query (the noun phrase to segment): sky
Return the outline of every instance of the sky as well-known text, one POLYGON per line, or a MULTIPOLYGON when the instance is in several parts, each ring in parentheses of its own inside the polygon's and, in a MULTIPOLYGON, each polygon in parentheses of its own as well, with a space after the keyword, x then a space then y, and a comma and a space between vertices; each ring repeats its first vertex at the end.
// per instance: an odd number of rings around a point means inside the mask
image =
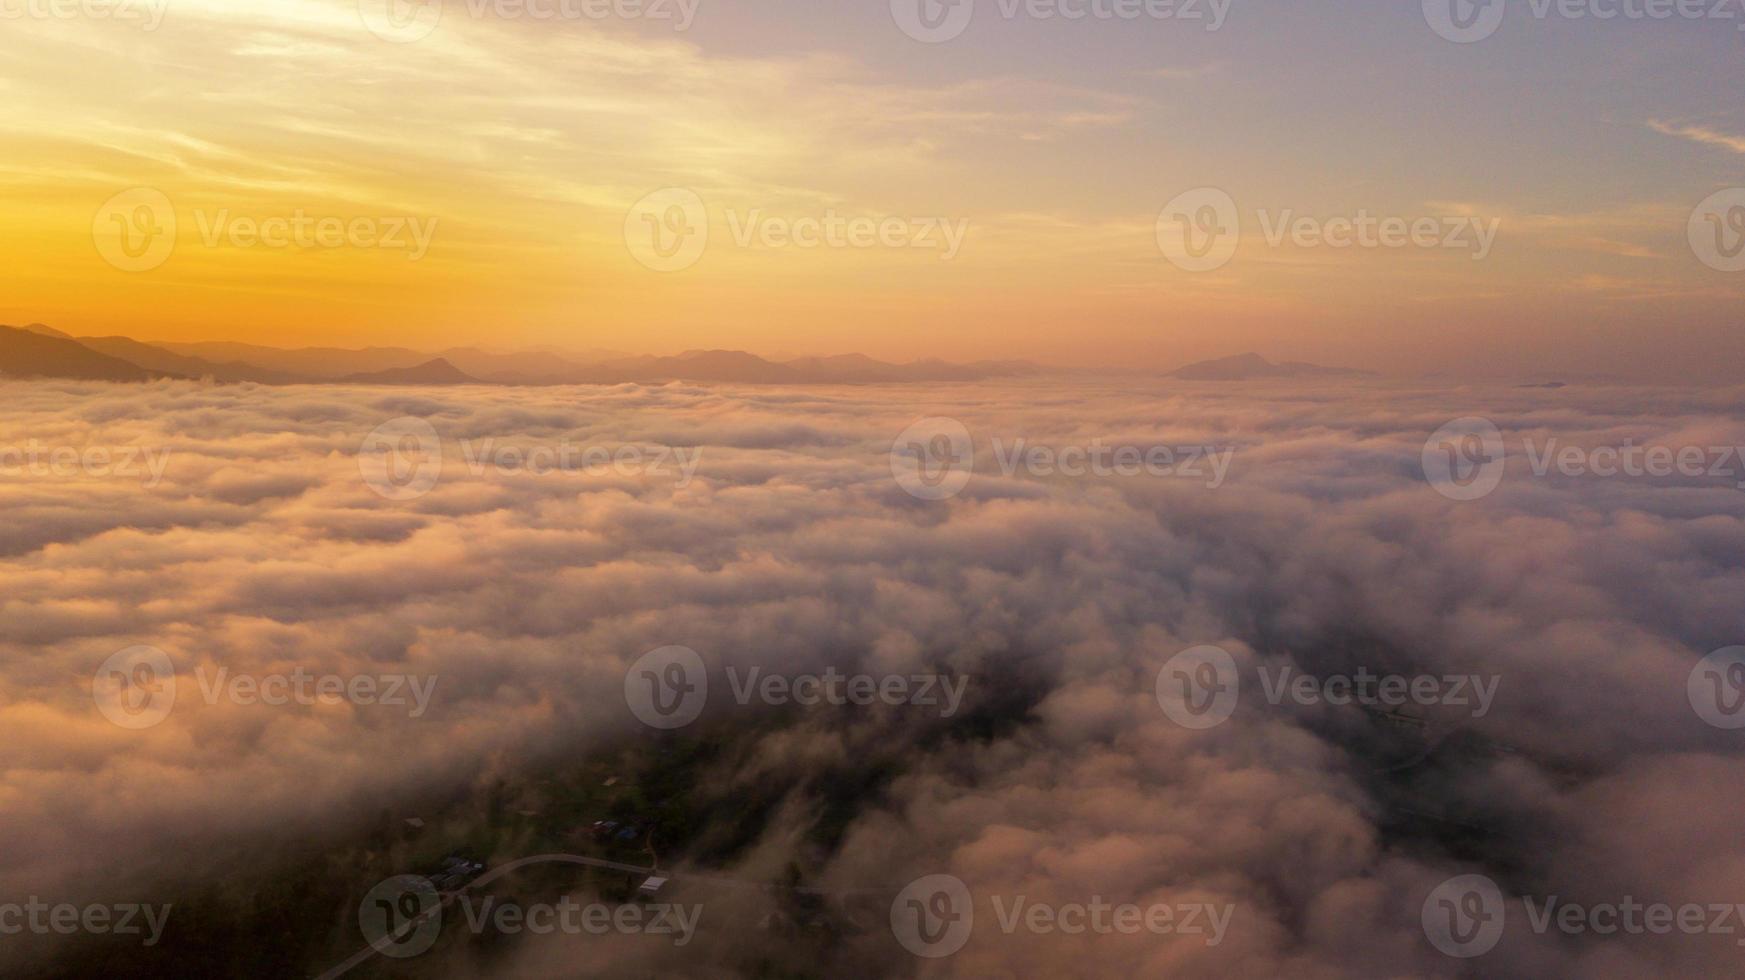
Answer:
MULTIPOLYGON (((721 347, 792 356, 856 351, 885 358, 1024 358, 1067 367, 1163 367, 1245 351, 1419 375, 1605 374, 1650 381, 1728 381, 1740 359, 1745 274, 1727 254, 1744 233, 1745 165, 1745 2, 1701 5, 1726 19, 1577 18, 1515 0, 1485 38, 1456 44, 1433 26, 1438 2, 1201 0, 1190 8, 1068 0, 1064 7, 984 0, 942 11, 955 36, 923 42, 912 0, 611 3, 343 0, 1 0, 0 257, 10 271, 0 321, 164 341, 239 340, 275 345, 555 347, 657 353, 721 347), (1431 222, 1437 247, 1333 247, 1341 218, 1431 222), (1234 246, 1213 269, 1183 250, 1176 214, 1234 246), (276 220, 305 234, 261 240, 276 220)), ((1589 13, 1644 10, 1640 0, 1593 0, 1589 13)))

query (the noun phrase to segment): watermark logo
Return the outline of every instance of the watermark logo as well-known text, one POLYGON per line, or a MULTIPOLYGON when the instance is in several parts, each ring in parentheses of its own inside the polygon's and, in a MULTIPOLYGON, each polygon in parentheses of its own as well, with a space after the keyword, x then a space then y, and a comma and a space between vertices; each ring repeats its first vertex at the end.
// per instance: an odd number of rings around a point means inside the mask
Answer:
MULTIPOLYGON (((471 934, 598 935, 616 933, 671 937, 674 947, 684 947, 694 940, 704 907, 663 903, 582 903, 565 896, 554 902, 527 903, 467 893, 486 880, 437 883, 429 876, 406 874, 385 879, 370 890, 357 907, 357 922, 372 951, 397 959, 408 959, 424 954, 434 945, 442 932, 445 904, 462 911, 460 922, 471 934)), ((516 862, 520 865, 542 860, 579 860, 569 855, 548 855, 516 862)))
POLYGON ((103 662, 94 675, 92 685, 93 700, 105 718, 123 729, 137 730, 150 728, 164 721, 172 712, 177 693, 175 668, 165 652, 152 646, 138 645, 114 653, 103 662))
POLYGON ((418 719, 428 711, 438 679, 437 675, 414 675, 397 673, 342 675, 313 673, 298 665, 288 673, 255 674, 231 672, 227 666, 212 672, 203 666, 194 672, 203 700, 210 705, 225 700, 233 704, 248 706, 262 704, 275 707, 293 704, 308 707, 345 703, 367 706, 406 707, 409 718, 418 719))
POLYGON ((969 940, 974 926, 973 902, 967 886, 955 876, 940 874, 919 878, 908 885, 894 898, 890 911, 891 928, 899 943, 914 956, 931 959, 948 957, 959 951, 969 940))
MULTIPOLYGON (((1362 208, 1352 214, 1321 217, 1299 214, 1293 209, 1274 210, 1261 207, 1254 216, 1269 247, 1392 250, 1406 249, 1467 251, 1475 262, 1492 254, 1503 219, 1454 214, 1408 216, 1377 214, 1362 208)), ((1192 272, 1211 272, 1231 262, 1242 238, 1241 225, 1243 213, 1228 193, 1210 187, 1191 190, 1173 199, 1159 215, 1156 229, 1157 243, 1164 256, 1181 269, 1192 272)))
MULTIPOLYGON (((1001 475, 1010 478, 1021 474, 1034 478, 1178 478, 1204 480, 1208 490, 1221 487, 1228 475, 1237 448, 1211 445, 1167 445, 1151 443, 1126 443, 1101 439, 1052 445, 1034 443, 1021 436, 1008 441, 996 435, 991 441, 992 456, 1001 475)), ((893 477, 905 491, 922 500, 944 500, 964 491, 976 466, 974 437, 962 423, 950 418, 929 418, 912 424, 893 442, 890 459, 893 477)))
MULTIPOLYGON (((1176 935, 1201 937, 1208 947, 1222 944, 1235 913, 1235 905, 1198 903, 1140 905, 1112 902, 1097 894, 1087 900, 1055 903, 1031 901, 1026 895, 989 895, 996 928, 1007 937, 1023 931, 1038 935, 1176 935)), ((967 943, 975 926, 974 900, 963 881, 951 875, 933 875, 914 880, 898 894, 891 907, 891 927, 900 944, 916 957, 943 958, 955 954, 967 943)))
MULTIPOLYGON (((223 701, 242 706, 295 704, 306 707, 344 703, 408 708, 408 717, 420 718, 429 710, 438 677, 395 673, 350 675, 318 674, 299 666, 286 673, 256 674, 202 666, 193 672, 202 700, 210 706, 223 701)), ((151 646, 134 646, 110 656, 93 676, 93 698, 100 712, 117 726, 135 730, 155 726, 170 716, 177 699, 177 672, 165 652, 151 646)))
MULTIPOLYGON (((1384 711, 1412 706, 1427 708, 1437 706, 1461 709, 1475 718, 1483 718, 1491 711, 1501 680, 1500 676, 1475 674, 1411 675, 1378 672, 1362 666, 1350 673, 1318 675, 1304 673, 1287 663, 1271 671, 1257 664, 1255 671, 1265 702, 1275 707, 1290 703, 1305 707, 1354 705, 1384 711)), ((1231 718, 1241 696, 1240 676, 1233 657, 1221 647, 1206 645, 1181 652, 1162 667, 1156 679, 1156 696, 1167 717, 1183 727, 1199 730, 1215 727, 1231 718)))
MULTIPOLYGON (((846 673, 831 665, 821 673, 782 673, 755 666, 744 669, 730 665, 724 670, 733 701, 742 708, 756 702, 770 706, 868 706, 877 704, 935 708, 943 719, 955 716, 962 706, 970 678, 931 673, 895 674, 846 673)), ((625 699, 635 716, 652 727, 665 730, 683 727, 697 720, 709 700, 710 685, 707 666, 699 654, 687 647, 673 646, 650 651, 630 666, 625 675, 625 699)))
POLYGON ((439 938, 442 919, 442 902, 436 888, 428 878, 418 875, 401 875, 381 881, 367 893, 358 908, 357 919, 362 935, 376 951, 393 958, 411 958, 426 952, 439 938))
POLYGON ((1693 669, 1687 678, 1687 697, 1694 712, 1706 723, 1716 728, 1730 730, 1745 728, 1745 646, 1731 646, 1716 651, 1703 658, 1693 669))
POLYGON ((124 272, 135 273, 152 271, 168 261, 175 249, 177 236, 177 217, 175 209, 168 196, 155 188, 139 187, 118 193, 102 204, 93 219, 92 231, 93 242, 100 256, 112 266, 124 272))
MULTIPOLYGON (((500 443, 495 437, 480 440, 458 439, 458 460, 472 477, 523 475, 542 477, 559 474, 671 477, 679 489, 690 485, 702 460, 702 447, 584 444, 567 441, 545 444, 500 443)), ((381 425, 365 438, 356 457, 360 473, 371 490, 390 500, 409 500, 429 493, 439 481, 445 461, 456 462, 455 455, 446 451, 439 433, 427 420, 406 416, 381 425)))
POLYGON ((1435 888, 1426 899, 1421 910, 1421 922, 1425 935, 1436 949, 1450 957, 1469 958, 1483 955, 1495 947, 1503 934, 1506 912, 1502 893, 1494 881, 1482 875, 1472 874, 1451 878, 1435 888))
POLYGON ((1698 259, 1712 269, 1728 273, 1745 271, 1745 188, 1731 188, 1712 195, 1696 207, 1690 218, 1687 230, 1690 244, 1698 259))
POLYGON ((895 23, 907 36, 924 43, 935 44, 953 40, 967 29, 974 15, 974 0, 890 0, 890 8, 895 23))
POLYGON ((634 204, 626 216, 624 227, 624 239, 631 254, 639 263, 656 272, 675 272, 690 268, 701 259, 707 247, 710 229, 707 210, 701 196, 686 188, 670 187, 650 193, 634 204))
POLYGON ((1421 466, 1426 479, 1439 494, 1451 500, 1469 501, 1488 496, 1501 484, 1506 466, 1506 448, 1502 434, 1495 424, 1484 418, 1469 417, 1454 420, 1438 429, 1425 443, 1421 455, 1421 466))
POLYGON ((1240 213, 1234 199, 1225 191, 1212 187, 1202 187, 1182 193, 1170 201, 1159 214, 1156 224, 1156 241, 1164 256, 1177 267, 1190 272, 1208 272, 1221 268, 1233 258, 1240 241, 1240 213))
POLYGON ((436 486, 442 471, 442 449, 440 437, 432 424, 426 420, 414 417, 402 417, 382 424, 366 436, 356 456, 357 465, 366 485, 381 497, 395 502, 421 498, 436 486))
POLYGON ((892 474, 899 486, 912 496, 922 500, 937 501, 955 497, 968 485, 974 470, 974 447, 970 432, 962 422, 952 418, 934 417, 915 422, 898 435, 891 448, 890 463, 892 474))
POLYGON ((393 43, 410 43, 422 40, 435 31, 442 18, 444 10, 444 0, 358 0, 358 10, 365 27, 378 38, 393 43))
MULTIPOLYGON (((1532 19, 1542 22, 1552 19, 1571 21, 1589 20, 1602 22, 1697 21, 1707 20, 1733 22, 1736 30, 1744 31, 1738 0, 1526 0, 1532 19)), ((1423 0, 1425 18, 1433 30, 1445 40, 1465 44, 1482 41, 1496 34, 1504 22, 1508 0, 1423 0)))
POLYGON ((701 461, 702 447, 687 447, 581 444, 566 441, 545 445, 499 445, 493 437, 478 442, 468 439, 458 440, 462 459, 469 473, 477 477, 493 471, 499 474, 525 473, 538 476, 578 472, 593 476, 615 473, 626 477, 642 474, 662 476, 677 475, 676 486, 682 488, 689 486, 701 461))
MULTIPOLYGON (((1745 903, 1727 901, 1714 903, 1646 901, 1625 894, 1620 901, 1586 904, 1564 901, 1559 895, 1532 896, 1520 896, 1529 930, 1541 936, 1554 932, 1569 936, 1634 936, 1705 935, 1734 937, 1735 945, 1745 945, 1745 903)), ((1495 948, 1505 931, 1507 917, 1504 897, 1494 881, 1477 874, 1453 877, 1433 890, 1422 907, 1421 920, 1426 937, 1441 953, 1458 958, 1480 957, 1495 948)))
POLYGON ((1166 716, 1182 727, 1197 730, 1210 729, 1228 720, 1236 709, 1240 692, 1240 678, 1234 658, 1224 649, 1211 645, 1201 645, 1178 653, 1159 670, 1155 685, 1155 695, 1166 716))
MULTIPOLYGON (((969 232, 969 219, 886 215, 845 215, 832 207, 817 215, 773 215, 758 207, 745 210, 730 208, 725 211, 725 226, 733 245, 739 249, 796 250, 880 248, 935 251, 947 262, 958 257, 969 232)), ((668 273, 687 270, 702 259, 711 239, 712 221, 702 197, 687 188, 672 187, 656 191, 639 200, 625 215, 624 239, 633 259, 653 271, 668 273)))
MULTIPOLYGON (((1523 437, 1520 449, 1533 477, 1670 479, 1726 481, 1733 489, 1745 489, 1745 445, 1695 445, 1641 444, 1629 439, 1621 445, 1586 445, 1563 442, 1559 437, 1523 437)), ((1464 418, 1448 423, 1431 436, 1423 448, 1421 461, 1426 480, 1443 496, 1459 501, 1475 500, 1493 493, 1504 479, 1508 450, 1499 428, 1484 418, 1464 418)))
POLYGON ((670 730, 685 727, 699 718, 708 700, 708 672, 701 655, 686 646, 667 646, 650 651, 636 660, 626 672, 624 682, 625 699, 632 713, 645 724, 657 729, 670 730))
POLYGON ((1088 444, 1051 446, 1030 444, 1025 438, 1018 438, 1009 443, 997 437, 992 440, 993 456, 1001 473, 1009 478, 1021 471, 1032 477, 1171 477, 1205 479, 1208 490, 1223 486, 1236 452, 1235 447, 1114 444, 1101 439, 1093 439, 1088 444))
POLYGON ((1502 26, 1506 13, 1507 0, 1423 0, 1423 13, 1430 27, 1443 39, 1456 43, 1474 43, 1489 38, 1502 26))

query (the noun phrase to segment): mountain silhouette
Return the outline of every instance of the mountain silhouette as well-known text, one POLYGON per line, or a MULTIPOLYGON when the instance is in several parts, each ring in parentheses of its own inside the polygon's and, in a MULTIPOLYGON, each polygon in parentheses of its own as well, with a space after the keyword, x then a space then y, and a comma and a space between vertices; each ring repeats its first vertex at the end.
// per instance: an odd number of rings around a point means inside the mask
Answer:
POLYGON ((188 376, 174 372, 150 369, 92 349, 74 340, 57 337, 42 331, 0 326, 0 376, 11 378, 50 378, 128 382, 148 381, 160 377, 183 378, 188 376))
POLYGON ((342 379, 345 383, 366 384, 423 385, 475 384, 479 381, 461 371, 446 359, 437 358, 414 366, 354 375, 342 379))
POLYGON ((691 382, 743 384, 852 384, 974 381, 987 378, 1038 374, 1042 369, 1026 362, 980 362, 960 365, 932 359, 899 364, 854 354, 775 361, 739 350, 691 350, 675 356, 628 356, 614 352, 537 350, 493 352, 467 346, 433 353, 398 347, 284 349, 243 342, 147 343, 123 336, 73 337, 38 323, 26 328, 6 328, 12 335, 0 354, 0 369, 13 376, 144 380, 161 377, 279 385, 333 383, 399 385, 485 384, 541 385, 691 382))
POLYGON ((1301 362, 1274 363, 1256 353, 1246 353, 1241 355, 1193 363, 1169 373, 1168 377, 1186 380, 1200 380, 1217 381, 1296 378, 1372 376, 1374 372, 1335 367, 1327 367, 1301 362))
POLYGON ((120 336, 78 338, 77 342, 89 348, 149 370, 182 377, 207 378, 222 382, 252 382, 275 385, 303 382, 311 379, 294 374, 237 361, 219 361, 183 354, 120 336))

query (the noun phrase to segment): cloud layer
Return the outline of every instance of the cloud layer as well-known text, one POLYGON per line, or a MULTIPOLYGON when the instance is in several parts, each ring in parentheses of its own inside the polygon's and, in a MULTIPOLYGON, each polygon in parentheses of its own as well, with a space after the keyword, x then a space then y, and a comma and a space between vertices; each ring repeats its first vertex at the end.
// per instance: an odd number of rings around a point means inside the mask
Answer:
MULTIPOLYGON (((1686 680, 1703 654, 1745 640, 1745 497, 1730 479, 1535 476, 1519 444, 1745 446, 1745 391, 1185 385, 1039 381, 951 389, 441 389, 411 395, 371 388, 6 383, 0 447, 149 447, 168 461, 160 473, 5 473, 0 498, 13 518, 0 531, 0 822, 9 832, 0 896, 147 902, 166 877, 234 875, 223 858, 282 838, 323 838, 419 794, 462 790, 560 745, 652 738, 625 705, 624 669, 649 649, 683 644, 721 670, 967 677, 963 711, 950 718, 912 704, 764 710, 712 690, 708 716, 749 746, 706 774, 718 786, 759 785, 775 772, 794 787, 732 871, 771 882, 795 865, 825 889, 893 894, 921 875, 955 875, 977 896, 975 931, 955 957, 922 961, 903 951, 880 916, 830 949, 870 975, 1456 976, 1467 967, 1426 942, 1419 911, 1435 886, 1457 873, 1487 874, 1510 898, 1508 929, 1481 964, 1492 975, 1716 974, 1737 960, 1736 935, 1600 937, 1532 931, 1518 896, 1582 903, 1745 901, 1738 735, 1704 724, 1687 701, 1686 680), (1360 711, 1265 702, 1254 676, 1286 667, 1318 678, 1359 671, 1496 677, 1488 713, 1431 711, 1423 734, 1403 736, 1360 711), (1225 938, 1003 932, 992 901, 1229 905, 1235 910, 1225 938), (994 445, 1218 446, 1236 450, 1227 478, 1004 475, 994 445), (202 695, 219 667, 234 674, 435 677, 427 712, 379 704, 258 705, 202 695), (1463 504, 1437 494, 1419 468, 1426 438, 1452 417, 1493 420, 1510 443, 1508 471, 1496 493, 1463 504), (163 650, 177 669, 176 702, 163 723, 133 731, 110 723, 92 702, 91 676, 115 652, 141 643, 163 650), (1204 731, 1181 727, 1159 707, 1157 675, 1173 655, 1206 643, 1229 651, 1245 685, 1230 721, 1204 731), (972 433, 976 473, 954 498, 917 500, 892 477, 891 442, 918 418, 944 416, 972 433), (441 473, 427 494, 388 500, 366 481, 358 453, 378 425, 423 417, 441 437, 441 473), (831 804, 828 778, 879 766, 891 778, 848 807, 828 849, 804 843, 831 804), (505 449, 639 449, 638 465, 523 468, 505 449), (702 452, 694 474, 648 465, 662 446, 702 452)), ((573 967, 579 940, 530 938, 484 972, 538 974, 573 967)), ((685 950, 613 938, 595 964, 697 972, 685 950)), ((741 951, 780 940, 765 931, 733 940, 741 951)))

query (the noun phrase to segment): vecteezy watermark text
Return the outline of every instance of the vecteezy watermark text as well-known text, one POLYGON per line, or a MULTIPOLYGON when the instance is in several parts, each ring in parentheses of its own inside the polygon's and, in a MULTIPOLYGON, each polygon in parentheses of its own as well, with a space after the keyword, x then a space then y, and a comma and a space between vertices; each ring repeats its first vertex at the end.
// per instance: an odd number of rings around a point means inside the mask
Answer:
MULTIPOLYGON (((846 215, 833 208, 816 215, 774 215, 759 207, 743 211, 731 208, 725 210, 725 226, 735 247, 748 250, 887 249, 933 252, 946 262, 959 256, 969 231, 969 219, 934 216, 846 215)), ((692 267, 705 256, 715 224, 701 196, 688 188, 674 187, 654 191, 636 202, 626 215, 623 231, 627 249, 638 263, 656 272, 677 272, 692 267)))
MULTIPOLYGON (((449 896, 462 912, 462 921, 471 934, 596 935, 619 934, 667 937, 675 947, 685 947, 694 938, 704 910, 700 904, 578 902, 566 895, 555 902, 526 903, 470 894, 465 884, 449 896)), ((442 931, 445 900, 429 876, 408 874, 386 879, 373 887, 359 904, 357 917, 361 932, 376 951, 396 959, 416 958, 434 945, 442 931)), ((518 863, 548 860, 573 861, 572 855, 546 855, 518 863)))
MULTIPOLYGON (((260 673, 233 671, 228 667, 210 668, 204 665, 193 671, 197 687, 206 704, 228 703, 245 706, 314 706, 343 704, 405 708, 409 718, 421 718, 430 707, 438 676, 403 673, 349 674, 312 672, 298 665, 288 671, 260 673)), ((100 712, 117 726, 134 730, 153 727, 169 717, 179 694, 177 672, 166 652, 151 646, 134 646, 110 655, 92 677, 92 697, 100 712)))
POLYGON ((1277 213, 1261 208, 1257 213, 1267 245, 1277 248, 1288 239, 1295 247, 1312 247, 1382 249, 1448 249, 1469 251, 1474 261, 1486 259, 1493 248, 1502 218, 1483 218, 1467 215, 1409 217, 1373 215, 1362 208, 1354 216, 1323 219, 1297 215, 1289 208, 1277 213))
MULTIPOLYGON (((1664 21, 1672 20, 1734 22, 1736 30, 1745 30, 1745 5, 1739 0, 1526 0, 1525 7, 1535 21, 1544 22, 1553 19, 1633 22, 1664 21)), ((1437 35, 1453 43, 1468 44, 1485 40, 1496 34, 1504 24, 1510 0, 1422 0, 1424 18, 1437 35)))
MULTIPOLYGON (((207 248, 333 250, 345 248, 405 252, 409 261, 420 261, 429 252, 440 218, 411 215, 320 215, 298 208, 287 214, 235 214, 228 208, 200 209, 193 212, 201 243, 207 248)), ((175 205, 161 190, 139 186, 114 195, 101 205, 92 219, 92 239, 100 256, 113 267, 129 273, 149 272, 169 261, 177 247, 181 220, 175 205)))
POLYGON ((938 251, 943 260, 951 260, 958 255, 969 230, 969 220, 936 217, 844 216, 832 209, 819 216, 788 217, 767 215, 757 208, 743 213, 729 208, 726 215, 732 237, 738 247, 814 249, 818 248, 855 249, 887 248, 938 251))
POLYGON ((798 704, 804 706, 827 704, 836 706, 884 704, 938 707, 941 718, 951 718, 959 709, 969 680, 968 676, 950 677, 934 674, 891 675, 845 674, 830 666, 821 674, 790 675, 768 672, 757 666, 743 672, 730 665, 726 671, 735 701, 742 706, 750 704, 754 698, 768 705, 798 704))
POLYGON ((135 25, 146 31, 155 31, 161 24, 168 9, 170 0, 0 0, 0 20, 100 20, 135 25))
POLYGON ((683 905, 662 903, 609 905, 602 903, 579 903, 565 895, 555 903, 517 903, 490 897, 479 898, 463 893, 457 897, 468 929, 475 934, 483 934, 488 930, 503 934, 573 935, 639 934, 672 937, 672 946, 681 948, 689 944, 694 937, 703 912, 701 904, 683 905))
MULTIPOLYGON (((614 474, 625 477, 675 478, 675 487, 689 487, 702 460, 702 448, 623 444, 579 443, 566 440, 548 444, 501 443, 495 438, 476 439, 458 439, 461 461, 472 476, 523 474, 540 477, 556 474, 581 474, 592 478, 614 474)), ((372 430, 361 444, 355 460, 367 487, 383 498, 396 501, 414 500, 431 492, 441 479, 445 460, 444 440, 430 421, 410 416, 388 421, 372 430)))
POLYGON ((21 446, 0 446, 0 474, 8 477, 67 478, 78 476, 140 478, 146 488, 156 487, 162 480, 171 456, 170 449, 138 446, 84 446, 46 446, 36 439, 31 439, 21 446))
MULTIPOLYGON (((1617 445, 1569 443, 1555 436, 1521 438, 1521 449, 1533 477, 1546 477, 1712 480, 1745 490, 1745 445, 1676 445, 1639 443, 1630 438, 1617 445)), ((1426 480, 1440 495, 1465 502, 1487 496, 1500 486, 1507 470, 1508 446, 1502 430, 1488 419, 1468 417, 1448 422, 1429 437, 1422 450, 1421 463, 1426 480)))
MULTIPOLYGON (((1276 249, 1288 243, 1299 248, 1387 250, 1416 249, 1466 252, 1474 262, 1487 259, 1494 247, 1503 219, 1458 214, 1405 216, 1376 214, 1361 208, 1355 214, 1320 217, 1299 214, 1293 209, 1272 210, 1263 207, 1254 214, 1268 246, 1276 249)), ((1160 211, 1156 225, 1156 241, 1161 252, 1172 264, 1189 272, 1210 272, 1231 262, 1243 237, 1241 210, 1230 194, 1216 187, 1202 187, 1177 195, 1160 211)))
POLYGON ((1000 18, 1009 21, 1025 19, 1043 22, 1118 21, 1178 21, 1203 25, 1207 32, 1217 32, 1225 23, 1235 0, 990 0, 889 0, 894 23, 908 36, 924 43, 942 43, 957 38, 968 28, 978 8, 993 9, 1000 18))
MULTIPOLYGON (((1664 936, 1736 935, 1735 944, 1745 947, 1745 903, 1644 901, 1626 894, 1617 901, 1582 903, 1568 901, 1557 895, 1520 896, 1529 929, 1536 934, 1664 936)), ((1441 952, 1455 958, 1474 958, 1488 953, 1501 941, 1508 923, 1507 904, 1500 886, 1484 875, 1468 874, 1448 879, 1430 892, 1422 906, 1421 921, 1427 939, 1441 952)))
POLYGON ((670 22, 675 32, 686 32, 693 24, 702 0, 357 0, 358 11, 366 28, 380 39, 395 43, 410 43, 422 40, 435 31, 450 11, 457 11, 473 20, 527 20, 544 23, 609 20, 670 22))
MULTIPOLYGON (((1169 935, 1195 937, 1211 948, 1224 942, 1235 913, 1235 904, 1198 902, 1154 903, 1112 902, 1097 894, 1084 901, 1060 902, 1035 901, 1025 895, 993 894, 987 896, 996 928, 1007 936, 1025 932, 1041 935, 1169 935)), ((899 943, 912 954, 925 958, 943 958, 958 952, 972 937, 976 918, 975 899, 967 885, 955 876, 940 874, 917 879, 899 891, 890 908, 890 926, 899 943)))
MULTIPOLYGON (((1030 442, 1026 437, 993 437, 990 449, 999 471, 1008 478, 1022 473, 1035 478, 1177 478, 1203 481, 1210 490, 1223 486, 1237 449, 1231 446, 1144 444, 1101 439, 1050 445, 1030 442)), ((894 480, 909 494, 923 500, 941 500, 956 496, 967 487, 976 466, 975 440, 966 425, 955 419, 940 417, 919 420, 906 428, 893 442, 889 459, 894 480)))
MULTIPOLYGON (((1414 675, 1380 672, 1362 666, 1349 673, 1313 675, 1300 672, 1288 663, 1271 670, 1257 664, 1255 671, 1265 702, 1275 707, 1290 703, 1306 707, 1354 705, 1373 709, 1443 706, 1463 709, 1474 718, 1483 718, 1492 710, 1501 676, 1472 674, 1414 675)), ((1241 676, 1233 656, 1221 647, 1205 645, 1188 649, 1172 657, 1157 673, 1155 694, 1164 714, 1180 726, 1201 731, 1221 724, 1234 714, 1241 694, 1241 676)))
POLYGON ((541 476, 557 472, 580 472, 590 475, 603 475, 609 472, 624 476, 647 474, 659 476, 672 472, 679 475, 675 485, 682 488, 689 485, 701 461, 703 448, 628 445, 610 446, 562 441, 554 445, 498 445, 494 438, 480 441, 461 439, 459 445, 468 470, 475 476, 491 471, 503 474, 518 472, 541 476))
MULTIPOLYGON (((969 680, 968 676, 921 672, 902 674, 846 673, 832 666, 820 673, 771 671, 757 665, 744 669, 732 664, 724 669, 734 703, 743 707, 755 702, 771 706, 869 706, 877 704, 924 709, 949 719, 960 711, 969 680)), ((631 664, 624 675, 625 700, 633 715, 652 728, 670 730, 687 726, 698 719, 709 702, 710 670, 700 654, 686 646, 668 646, 649 651, 631 664)))
POLYGON ((213 213, 200 208, 194 212, 202 242, 207 247, 328 249, 351 248, 408 251, 408 261, 419 261, 427 254, 440 219, 407 215, 391 216, 314 216, 299 208, 288 215, 251 216, 234 214, 226 207, 213 213))
POLYGON ((172 907, 169 903, 158 905, 132 903, 76 905, 69 903, 48 903, 33 895, 22 903, 0 903, 0 935, 34 934, 39 935, 72 935, 81 933, 100 935, 142 936, 141 946, 154 947, 159 941, 172 907))

